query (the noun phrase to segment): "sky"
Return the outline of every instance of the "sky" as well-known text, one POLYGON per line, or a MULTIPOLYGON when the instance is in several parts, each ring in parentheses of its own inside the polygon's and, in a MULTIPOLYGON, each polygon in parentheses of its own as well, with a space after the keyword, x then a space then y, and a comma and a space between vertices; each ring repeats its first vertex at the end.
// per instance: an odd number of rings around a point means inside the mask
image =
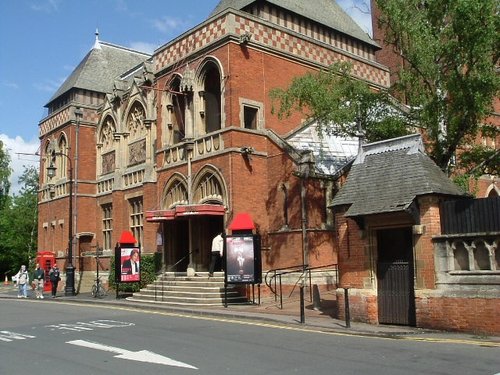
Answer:
MULTIPOLYGON (((15 170, 11 176, 12 194, 19 191, 18 179, 24 170, 23 166, 33 165, 38 166, 38 156, 34 155, 39 149, 38 124, 48 113, 44 106, 93 46, 97 29, 100 40, 149 53, 205 20, 220 0, 27 0, 0 0, 0 138, 11 157, 11 167, 15 170)), ((367 33, 371 33, 371 24, 366 4, 369 0, 338 0, 339 5, 354 18, 367 33)))

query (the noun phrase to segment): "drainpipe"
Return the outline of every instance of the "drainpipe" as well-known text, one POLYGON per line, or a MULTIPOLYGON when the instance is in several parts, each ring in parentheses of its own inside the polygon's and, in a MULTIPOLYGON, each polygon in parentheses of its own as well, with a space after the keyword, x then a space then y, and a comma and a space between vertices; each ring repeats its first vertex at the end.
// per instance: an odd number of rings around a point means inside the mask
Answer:
MULTIPOLYGON (((192 168, 191 161, 193 153, 194 147, 194 141, 188 140, 185 144, 185 150, 187 162, 187 175, 188 204, 192 204, 192 168)), ((192 277, 196 274, 195 273, 193 258, 192 229, 192 221, 190 218, 188 221, 188 229, 189 243, 188 247, 189 257, 189 263, 187 271, 187 276, 192 277)))
POLYGON ((304 295, 305 273, 308 266, 308 252, 307 229, 306 194, 306 182, 314 168, 314 158, 311 151, 308 151, 303 154, 299 164, 299 174, 301 181, 301 191, 300 195, 301 199, 301 219, 302 241, 302 266, 303 270, 302 279, 300 285, 300 323, 305 323, 305 312, 304 295))
MULTIPOLYGON (((74 161, 74 192, 73 197, 74 201, 73 206, 74 207, 72 220, 74 224, 72 228, 75 228, 75 235, 72 241, 76 242, 76 233, 78 233, 77 221, 78 213, 78 198, 77 200, 78 192, 78 175, 79 159, 79 139, 80 123, 83 118, 83 110, 79 107, 75 107, 74 113, 76 120, 75 150, 74 161)), ((80 259, 80 250, 78 247, 78 271, 80 272, 81 268, 80 259)), ((77 263, 72 261, 72 265, 73 264, 77 263)), ((73 253, 73 258, 75 255, 73 253)))

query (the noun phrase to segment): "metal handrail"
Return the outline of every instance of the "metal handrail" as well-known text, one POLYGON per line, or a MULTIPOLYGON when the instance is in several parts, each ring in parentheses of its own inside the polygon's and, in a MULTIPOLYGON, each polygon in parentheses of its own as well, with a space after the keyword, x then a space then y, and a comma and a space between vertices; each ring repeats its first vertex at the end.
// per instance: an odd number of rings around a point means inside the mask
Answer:
MULTIPOLYGON (((175 264, 171 265, 168 266, 166 270, 165 270, 164 266, 162 267, 161 274, 161 299, 163 302, 164 294, 164 285, 163 281, 164 273, 168 272, 176 266, 194 253, 200 251, 197 249, 191 251, 187 254, 178 260, 175 264)), ((154 292, 155 296, 154 298, 156 302, 157 300, 157 291, 156 286, 154 292)))
POLYGON ((336 278, 335 283, 338 284, 338 263, 312 267, 308 267, 308 265, 300 265, 273 269, 268 271, 265 276, 265 283, 274 295, 276 302, 279 296, 279 308, 282 309, 283 307, 282 276, 284 275, 301 272, 291 291, 289 297, 293 294, 296 286, 305 278, 305 274, 308 274, 310 301, 313 299, 312 292, 312 270, 330 268, 334 268, 336 271, 336 278), (279 295, 278 293, 278 281, 279 283, 279 295), (274 288, 272 286, 274 280, 274 288))

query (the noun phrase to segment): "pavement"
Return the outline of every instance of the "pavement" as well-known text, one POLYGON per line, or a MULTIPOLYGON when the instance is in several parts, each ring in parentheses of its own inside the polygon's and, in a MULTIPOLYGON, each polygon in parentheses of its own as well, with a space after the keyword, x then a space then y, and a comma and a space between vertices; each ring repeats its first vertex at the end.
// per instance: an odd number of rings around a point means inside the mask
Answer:
MULTIPOLYGON (((349 325, 343 320, 333 318, 335 309, 333 302, 333 295, 323 294, 319 305, 315 307, 306 299, 304 311, 303 322, 301 320, 300 301, 296 299, 288 299, 281 308, 273 298, 265 298, 256 303, 222 306, 174 306, 159 302, 147 302, 135 300, 126 295, 122 294, 117 297, 113 290, 102 298, 93 298, 90 293, 80 293, 75 296, 64 296, 64 292, 59 292, 56 299, 50 298, 50 293, 45 293, 45 301, 57 303, 77 303, 96 304, 153 311, 162 311, 174 314, 201 316, 240 321, 253 322, 264 324, 284 326, 299 329, 317 330, 334 334, 378 337, 392 339, 403 339, 419 341, 450 343, 482 346, 489 347, 500 347, 500 336, 490 336, 482 334, 475 334, 441 331, 406 326, 369 324, 360 322, 350 321, 349 325)), ((17 299, 17 286, 0 284, 0 299, 17 299)), ((28 299, 35 300, 34 294, 30 293, 28 299)))

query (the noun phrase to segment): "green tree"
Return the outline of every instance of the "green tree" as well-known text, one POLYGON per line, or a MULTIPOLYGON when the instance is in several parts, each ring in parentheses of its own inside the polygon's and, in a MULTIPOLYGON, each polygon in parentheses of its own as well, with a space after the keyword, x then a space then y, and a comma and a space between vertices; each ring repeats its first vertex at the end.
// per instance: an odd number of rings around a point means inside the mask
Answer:
POLYGON ((0 139, 0 211, 4 205, 9 193, 10 189, 10 184, 9 180, 12 170, 10 167, 10 157, 6 150, 2 141, 0 139))
POLYGON ((9 196, 4 206, 0 211, 0 231, 1 235, 0 248, 0 267, 3 272, 8 272, 12 275, 19 268, 21 264, 26 264, 35 257, 37 246, 37 202, 38 180, 38 173, 36 167, 26 167, 18 181, 22 185, 19 195, 9 196))
POLYGON ((405 97, 410 109, 410 116, 424 128, 429 145, 429 154, 444 171, 449 167, 458 150, 463 149, 467 151, 464 156, 468 161, 469 170, 474 168, 493 155, 496 150, 484 148, 468 151, 468 145, 474 144, 477 134, 491 131, 498 133, 498 128, 489 126, 485 121, 493 110, 494 97, 498 95, 500 81, 496 66, 498 62, 500 50, 500 21, 498 16, 500 8, 498 0, 375 0, 382 15, 379 25, 385 32, 385 43, 398 52, 403 61, 399 74, 399 79, 393 87, 394 92, 401 97, 405 97))
POLYGON ((425 133, 429 156, 444 170, 448 170, 459 149, 468 162, 468 170, 489 167, 499 160, 495 150, 483 147, 480 151, 466 146, 473 144, 478 134, 487 130, 498 134, 498 127, 488 126, 486 120, 492 112, 493 101, 499 90, 499 76, 495 67, 498 62, 500 47, 499 24, 499 4, 497 0, 375 0, 382 13, 380 26, 386 30, 384 42, 396 51, 403 61, 398 75, 399 79, 389 93, 397 98, 405 98, 406 111, 388 110, 388 104, 397 109, 387 92, 374 92, 365 84, 353 78, 348 65, 336 64, 327 71, 312 73, 296 78, 286 90, 276 89, 271 92, 273 107, 280 118, 299 110, 306 114, 309 118, 317 120, 321 131, 342 135, 356 135, 356 119, 366 133, 366 138, 370 141, 402 135, 413 127, 421 127, 425 133))
POLYGON ((286 90, 279 88, 273 89, 270 94, 273 104, 273 112, 280 118, 288 117, 295 111, 299 111, 317 122, 319 133, 347 136, 357 136, 362 129, 368 141, 375 141, 408 134, 408 128, 404 113, 397 106, 395 101, 389 96, 387 91, 374 91, 367 83, 352 78, 351 71, 351 65, 347 63, 335 63, 326 70, 308 73, 303 76, 295 77, 286 90))

